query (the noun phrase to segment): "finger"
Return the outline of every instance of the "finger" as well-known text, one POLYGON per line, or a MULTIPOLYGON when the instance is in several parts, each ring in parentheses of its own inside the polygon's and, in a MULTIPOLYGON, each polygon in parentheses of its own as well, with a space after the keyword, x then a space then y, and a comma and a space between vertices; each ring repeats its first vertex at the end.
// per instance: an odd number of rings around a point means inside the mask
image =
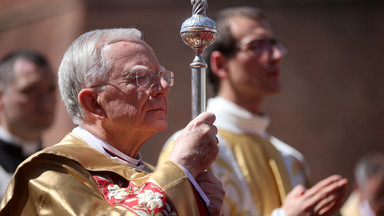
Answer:
POLYGON ((330 212, 334 207, 336 204, 336 196, 330 196, 327 198, 322 200, 318 205, 314 207, 314 212, 315 212, 319 215, 324 215, 330 213, 330 212))
MULTIPOLYGON (((211 127, 211 130, 212 132, 215 136, 218 134, 218 128, 214 125, 209 126, 211 127)), ((216 136, 217 142, 218 142, 218 140, 216 136)))
POLYGON ((197 176, 195 180, 198 182, 202 181, 206 181, 211 178, 210 177, 210 176, 208 171, 205 171, 203 172, 197 176))
MULTIPOLYGON (((319 211, 319 215, 332 215, 342 206, 344 197, 345 197, 346 191, 346 187, 340 187, 337 189, 333 190, 333 193, 328 196, 320 201, 316 207, 317 211, 318 213, 319 211)), ((346 184, 347 183, 347 179, 343 182, 346 184)))
POLYGON ((320 209, 318 212, 320 213, 317 215, 324 216, 332 216, 336 214, 336 211, 337 213, 342 206, 343 204, 344 203, 340 200, 336 202, 326 208, 320 209))
POLYGON ((341 176, 337 175, 334 175, 322 180, 315 185, 311 188, 307 190, 306 195, 306 196, 310 197, 314 195, 319 193, 319 191, 323 190, 323 188, 327 187, 329 185, 339 181, 342 179, 341 176))
POLYGON ((343 199, 345 192, 345 188, 347 183, 347 179, 342 179, 339 181, 331 183, 333 184, 328 185, 321 190, 319 191, 308 199, 307 198, 308 205, 314 205, 314 209, 312 209, 316 212, 319 212, 320 210, 324 213, 328 211, 327 209, 333 209, 333 206, 338 203, 343 199))
POLYGON ((314 197, 314 199, 318 199, 319 200, 324 198, 334 193, 339 193, 339 191, 344 190, 345 190, 346 187, 348 182, 347 179, 342 179, 332 182, 328 182, 330 183, 322 187, 312 191, 308 189, 309 193, 313 193, 311 196, 312 197, 314 197), (312 192, 316 192, 314 193, 312 192))
POLYGON ((318 210, 318 215, 323 216, 332 216, 336 214, 342 206, 343 203, 342 200, 338 200, 331 203, 327 206, 318 210))
POLYGON ((211 172, 205 171, 204 171, 195 178, 196 182, 198 182, 200 185, 200 182, 204 184, 217 185, 219 186, 217 187, 222 187, 222 185, 221 181, 216 178, 211 172))
POLYGON ((200 114, 192 121, 194 121, 199 122, 207 124, 212 125, 216 119, 216 117, 213 113, 209 112, 204 112, 200 114))
POLYGON ((301 185, 298 185, 296 186, 288 193, 287 198, 290 197, 298 197, 304 194, 306 189, 301 185))
POLYGON ((327 209, 331 208, 336 202, 339 198, 339 195, 337 194, 332 194, 320 200, 319 202, 314 208, 316 212, 320 212, 321 209, 323 209, 323 212, 327 211, 327 209))
POLYGON ((216 145, 220 142, 219 141, 216 135, 218 134, 218 130, 216 126, 212 125, 209 125, 208 132, 209 136, 208 134, 210 141, 210 143, 216 146, 218 146, 216 145))
POLYGON ((211 194, 216 194, 216 193, 220 194, 224 193, 224 189, 223 191, 221 184, 218 183, 216 184, 205 182, 200 182, 198 183, 200 187, 208 197, 211 194))
POLYGON ((211 202, 211 203, 208 207, 209 215, 216 216, 221 216, 222 214, 221 215, 221 210, 222 202, 211 202))

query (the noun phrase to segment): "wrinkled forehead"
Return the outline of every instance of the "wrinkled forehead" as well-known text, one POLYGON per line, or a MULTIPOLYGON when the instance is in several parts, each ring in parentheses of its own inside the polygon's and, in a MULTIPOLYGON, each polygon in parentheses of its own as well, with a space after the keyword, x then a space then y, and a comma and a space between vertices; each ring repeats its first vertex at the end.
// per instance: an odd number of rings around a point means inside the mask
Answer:
POLYGON ((134 40, 124 41, 120 41, 114 42, 108 45, 103 49, 102 54, 107 61, 112 65, 111 69, 109 72, 109 78, 117 78, 129 74, 132 68, 137 65, 141 65, 151 70, 155 71, 160 70, 161 67, 153 50, 148 44, 141 40, 136 39, 134 40))
POLYGON ((39 79, 43 79, 43 78, 47 80, 50 79, 54 79, 54 76, 51 70, 48 65, 41 66, 25 58, 20 58, 15 61, 14 67, 13 65, 14 74, 14 78, 15 80, 24 79, 33 79, 31 78, 39 79))
POLYGON ((124 62, 124 64, 133 65, 139 64, 151 67, 159 65, 157 58, 152 48, 142 40, 131 40, 129 41, 118 41, 110 44, 106 46, 103 50, 103 54, 106 59, 110 61, 113 65, 120 64, 124 62))
POLYGON ((23 58, 20 58, 15 61, 13 68, 14 72, 13 82, 8 83, 7 88, 11 87, 22 88, 26 88, 30 86, 41 86, 46 84, 51 86, 56 85, 56 80, 54 74, 48 65, 41 66, 27 59, 23 58))
POLYGON ((229 20, 229 25, 233 36, 237 42, 242 41, 245 39, 247 40, 256 39, 260 39, 273 38, 275 37, 273 32, 268 22, 264 19, 255 19, 243 16, 236 16, 229 20))

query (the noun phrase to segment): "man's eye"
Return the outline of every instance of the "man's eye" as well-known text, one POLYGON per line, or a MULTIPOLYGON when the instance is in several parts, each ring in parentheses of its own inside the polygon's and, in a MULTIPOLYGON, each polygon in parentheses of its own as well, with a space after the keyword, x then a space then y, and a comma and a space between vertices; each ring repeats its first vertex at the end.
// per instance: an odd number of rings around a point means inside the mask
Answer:
POLYGON ((134 82, 136 79, 136 75, 131 75, 125 78, 126 80, 126 81, 130 82, 134 82))
POLYGON ((143 70, 141 71, 137 71, 136 74, 136 81, 139 86, 143 86, 147 85, 151 78, 152 73, 151 71, 143 70))
POLYGON ((33 95, 37 93, 38 92, 38 88, 33 86, 30 86, 30 87, 23 89, 21 92, 26 95, 33 95))
POLYGON ((136 76, 136 80, 139 81, 144 81, 148 79, 149 78, 145 75, 139 75, 141 76, 136 76))
POLYGON ((257 40, 259 41, 255 41, 251 46, 253 46, 255 48, 265 48, 269 46, 269 41, 265 40, 257 40))

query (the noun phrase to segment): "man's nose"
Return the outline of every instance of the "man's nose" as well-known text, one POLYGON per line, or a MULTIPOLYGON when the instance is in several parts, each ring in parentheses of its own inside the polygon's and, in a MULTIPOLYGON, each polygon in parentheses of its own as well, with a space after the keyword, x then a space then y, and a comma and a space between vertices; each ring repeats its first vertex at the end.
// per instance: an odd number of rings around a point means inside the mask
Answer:
POLYGON ((151 94, 158 93, 168 94, 170 92, 171 88, 170 84, 159 74, 155 74, 152 78, 153 79, 152 82, 153 82, 151 86, 151 94))

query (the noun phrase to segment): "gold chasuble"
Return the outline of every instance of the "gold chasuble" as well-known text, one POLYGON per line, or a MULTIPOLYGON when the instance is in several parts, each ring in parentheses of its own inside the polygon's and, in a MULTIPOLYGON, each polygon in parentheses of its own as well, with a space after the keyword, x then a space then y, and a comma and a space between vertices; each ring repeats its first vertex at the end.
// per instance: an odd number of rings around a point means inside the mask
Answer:
POLYGON ((60 143, 36 153, 23 162, 18 168, 0 204, 0 216, 19 215, 29 216, 36 215, 62 215, 71 216, 106 215, 110 216, 117 215, 187 215, 195 216, 202 215, 199 208, 200 203, 193 187, 183 170, 176 164, 170 161, 165 162, 164 165, 155 170, 147 163, 143 169, 137 169, 110 158, 91 147, 81 139, 69 133, 60 143))
MULTIPOLYGON (((232 152, 235 158, 253 197, 258 213, 258 215, 270 215, 274 209, 280 206, 284 200, 285 196, 292 188, 286 169, 280 154, 274 146, 269 141, 254 135, 235 134, 224 130, 219 130, 219 134, 232 152)), ((223 167, 231 168, 230 164, 226 164, 225 159, 220 157, 218 162, 223 167)), ((227 170, 228 172, 232 172, 231 170, 227 170)), ((231 184, 227 182, 223 184, 231 184)))
POLYGON ((361 214, 360 209, 360 199, 359 194, 357 191, 353 191, 345 202, 340 211, 342 216, 364 216, 364 214, 361 214))
MULTIPOLYGON (((279 216, 282 210, 280 208, 284 200, 287 193, 296 185, 301 184, 306 187, 308 183, 309 170, 303 156, 295 149, 274 137, 269 135, 266 130, 269 124, 269 118, 265 115, 256 115, 221 97, 209 98, 207 111, 214 113, 216 117, 214 124, 219 130, 218 135, 220 152, 216 160, 211 166, 209 170, 222 182, 226 194, 224 200, 222 212, 225 216, 279 216)), ((160 155, 158 165, 164 163, 168 158, 174 143, 181 131, 179 131, 169 138, 160 155)))

